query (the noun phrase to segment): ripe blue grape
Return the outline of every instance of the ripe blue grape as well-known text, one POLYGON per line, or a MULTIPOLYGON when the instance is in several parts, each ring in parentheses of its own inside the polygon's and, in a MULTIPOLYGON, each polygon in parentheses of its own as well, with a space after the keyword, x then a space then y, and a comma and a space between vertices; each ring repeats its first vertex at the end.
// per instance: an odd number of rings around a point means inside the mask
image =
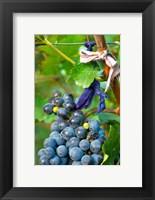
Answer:
POLYGON ((69 101, 67 102, 73 102, 74 99, 72 94, 64 94, 63 98, 65 102, 69 101))
POLYGON ((54 107, 51 103, 48 103, 44 105, 43 110, 47 115, 48 115, 52 114, 53 110, 53 106, 54 107))
POLYGON ((69 160, 69 157, 62 157, 61 159, 60 157, 61 163, 61 165, 67 165, 69 160))
POLYGON ((74 161, 73 160, 72 165, 81 165, 81 162, 79 161, 74 161))
POLYGON ((78 147, 74 147, 70 149, 69 154, 71 159, 75 161, 77 161, 81 160, 81 159, 83 155, 83 151, 78 147))
POLYGON ((93 141, 92 141, 90 145, 90 148, 91 152, 96 154, 97 153, 101 150, 101 145, 102 145, 100 141, 97 139, 93 141))
POLYGON ((57 156, 53 157, 55 158, 50 159, 50 164, 53 165, 60 165, 61 163, 61 161, 59 157, 57 156))
POLYGON ((91 155, 92 161, 93 166, 94 165, 98 165, 101 164, 102 160, 103 160, 103 156, 99 154, 93 154, 91 155))
POLYGON ((77 116, 74 116, 70 118, 69 121, 69 125, 73 128, 75 129, 76 128, 80 125, 81 119, 81 118, 77 116))
POLYGON ((62 137, 66 140, 68 140, 72 137, 74 136, 74 132, 73 128, 69 127, 67 127, 64 129, 63 130, 61 133, 62 137))
POLYGON ((63 98, 59 97, 58 97, 54 99, 54 105, 60 107, 64 102, 63 98))
POLYGON ((55 152, 53 148, 49 147, 48 146, 45 150, 45 156, 49 159, 54 157, 55 156, 55 152))
POLYGON ((72 148, 73 147, 78 147, 80 141, 79 140, 77 137, 74 137, 70 138, 69 142, 69 146, 72 148))
POLYGON ((61 121, 59 124, 59 128, 61 131, 69 125, 70 124, 66 121, 61 121))
POLYGON ((59 124, 58 122, 53 122, 50 127, 51 131, 58 131, 59 132, 60 131, 59 124))
POLYGON ((60 97, 61 96, 61 92, 59 90, 55 90, 54 92, 53 90, 52 96, 55 97, 60 97))
POLYGON ((77 110, 73 112, 71 116, 74 117, 78 117, 82 120, 81 121, 84 119, 84 115, 82 111, 81 110, 77 110))
POLYGON ((67 156, 68 152, 68 150, 66 146, 62 145, 58 146, 58 148, 56 150, 56 152, 59 157, 63 157, 67 156))
POLYGON ((48 160, 47 156, 43 155, 39 158, 39 165, 48 165, 49 164, 49 160, 48 160))
POLYGON ((91 120, 89 121, 88 122, 89 126, 89 130, 95 131, 99 131, 100 127, 100 123, 96 120, 91 120))
POLYGON ((81 126, 79 126, 79 127, 75 129, 76 136, 81 139, 86 138, 86 129, 81 126))
POLYGON ((89 150, 90 146, 90 142, 88 140, 84 139, 80 141, 79 146, 83 151, 85 151, 89 150))
POLYGON ((67 111, 63 108, 60 108, 57 113, 57 116, 63 119, 66 119, 67 115, 67 111))
POLYGON ((81 164, 84 165, 90 165, 91 163, 91 161, 92 159, 90 155, 84 155, 81 159, 81 164))
POLYGON ((64 108, 69 112, 73 111, 75 108, 75 103, 73 102, 68 102, 68 101, 64 103, 64 108))
POLYGON ((44 155, 45 155, 45 149, 43 148, 39 150, 38 153, 38 157, 40 157, 44 155))

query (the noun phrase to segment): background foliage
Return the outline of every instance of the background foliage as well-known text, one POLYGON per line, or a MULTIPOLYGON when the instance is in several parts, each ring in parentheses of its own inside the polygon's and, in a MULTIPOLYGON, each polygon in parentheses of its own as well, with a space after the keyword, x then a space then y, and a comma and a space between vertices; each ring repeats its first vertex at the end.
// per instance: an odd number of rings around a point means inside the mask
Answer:
MULTIPOLYGON (((53 121, 56 115, 51 115, 47 116, 42 109, 44 104, 47 103, 53 91, 57 89, 63 93, 69 93, 73 94, 75 98, 80 96, 83 91, 83 87, 78 85, 81 84, 76 85, 74 81, 70 81, 66 82, 69 78, 75 78, 80 73, 79 81, 85 80, 85 86, 87 86, 87 79, 91 76, 86 69, 82 68, 78 68, 74 77, 70 77, 70 73, 73 67, 74 66, 62 57, 50 47, 46 45, 36 45, 35 50, 35 164, 39 163, 38 162, 37 154, 38 150, 42 148, 44 139, 48 137, 50 133, 50 125, 53 121)), ((120 116, 112 113, 103 112, 97 115, 94 113, 89 116, 91 118, 95 118, 99 120, 103 127, 105 131, 106 135, 108 139, 104 144, 102 148, 104 152, 107 156, 105 162, 102 164, 114 164, 119 163, 120 145, 120 116)), ((86 35, 48 35, 47 38, 51 43, 73 43, 80 42, 84 43, 87 39, 86 35)), ((57 45, 56 47, 66 55, 76 62, 78 62, 79 58, 79 49, 86 49, 84 45, 75 45, 67 46, 57 45)), ((110 88, 107 93, 110 98, 105 100, 107 109, 116 109, 118 106, 112 91, 110 88)), ((111 53, 115 56, 120 64, 120 45, 109 44, 109 48, 111 53)), ((120 35, 105 35, 106 42, 111 42, 120 41, 120 35)), ((98 104, 98 97, 95 97, 91 105, 88 109, 84 109, 83 112, 86 113, 93 108, 96 108, 98 104)), ((100 71, 97 70, 97 72, 91 71, 96 74, 100 76, 103 69, 102 63, 98 62, 98 66, 100 67, 100 71)), ((106 84, 104 80, 100 85, 103 92, 106 84)), ((89 40, 94 42, 94 37, 91 35, 89 35, 89 40)), ((94 52, 98 48, 94 47, 94 52)))

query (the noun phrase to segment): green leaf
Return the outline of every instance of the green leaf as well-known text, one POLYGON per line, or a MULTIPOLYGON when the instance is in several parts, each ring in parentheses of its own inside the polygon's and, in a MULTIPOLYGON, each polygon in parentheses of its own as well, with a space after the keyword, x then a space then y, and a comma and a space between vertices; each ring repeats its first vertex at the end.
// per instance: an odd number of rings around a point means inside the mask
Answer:
POLYGON ((46 117, 44 111, 43 113, 43 108, 44 104, 48 101, 47 100, 42 98, 41 96, 37 96, 35 99, 35 119, 39 121, 41 121, 45 119, 46 117))
POLYGON ((110 126, 110 137, 106 140, 102 146, 102 151, 103 149, 104 154, 108 155, 108 159, 102 164, 106 165, 113 165, 114 163, 115 158, 117 157, 120 151, 120 133, 119 135, 120 130, 118 125, 116 126, 110 126))
POLYGON ((112 113, 108 113, 103 112, 99 114, 98 113, 99 120, 101 124, 108 124, 112 125, 113 123, 113 125, 118 124, 120 124, 120 116, 116 114, 112 113))
POLYGON ((69 78, 68 81, 74 81, 76 85, 83 86, 81 87, 85 88, 89 87, 92 82, 93 82, 96 75, 99 69, 98 64, 97 66, 96 62, 91 62, 89 63, 78 63, 74 65, 70 72, 69 78))

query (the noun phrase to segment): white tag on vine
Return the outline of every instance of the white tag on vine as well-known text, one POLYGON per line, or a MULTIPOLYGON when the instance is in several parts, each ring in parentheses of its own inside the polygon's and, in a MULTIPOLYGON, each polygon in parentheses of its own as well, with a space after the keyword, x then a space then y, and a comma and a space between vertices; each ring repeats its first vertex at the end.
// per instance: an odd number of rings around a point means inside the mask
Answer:
POLYGON ((102 52, 94 52, 85 50, 81 50, 80 53, 80 62, 83 63, 87 63, 93 61, 102 60, 106 61, 105 62, 110 68, 109 74, 106 85, 105 92, 109 89, 111 81, 115 78, 114 77, 120 74, 120 70, 117 62, 115 58, 106 50, 102 52))

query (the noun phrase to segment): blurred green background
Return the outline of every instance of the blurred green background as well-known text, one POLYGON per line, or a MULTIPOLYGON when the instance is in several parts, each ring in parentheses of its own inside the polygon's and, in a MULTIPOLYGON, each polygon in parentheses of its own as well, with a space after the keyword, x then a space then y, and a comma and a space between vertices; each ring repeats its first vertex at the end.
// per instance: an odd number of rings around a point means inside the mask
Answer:
MULTIPOLYGON (((47 116, 43 111, 43 107, 45 103, 47 103, 52 94, 53 91, 57 89, 63 93, 69 93, 73 94, 75 98, 80 96, 84 89, 74 83, 66 82, 71 69, 72 69, 73 65, 66 60, 57 53, 50 47, 46 45, 36 45, 35 48, 35 164, 38 164, 38 159, 37 154, 38 150, 42 148, 44 139, 48 137, 50 133, 50 125, 53 121, 55 117, 54 114, 47 116)), ((56 45, 56 49, 57 48, 66 55, 76 62, 79 60, 79 53, 80 49, 86 49, 83 42, 86 42, 88 37, 90 41, 94 41, 93 35, 85 36, 87 35, 48 35, 47 38, 51 43, 83 43, 83 45, 74 45, 68 46, 56 45)), ((106 131, 107 136, 111 124, 119 124, 120 120, 118 115, 109 113, 105 113, 100 119, 100 121, 103 125, 106 131)), ((108 94, 110 98, 106 100, 106 107, 110 109, 117 108, 117 103, 111 89, 109 89, 108 94)), ((108 44, 110 52, 114 55, 120 64, 120 45, 112 44, 108 44)), ((105 35, 106 42, 111 42, 120 41, 120 35, 105 35)), ((83 110, 84 113, 92 108, 97 107, 98 103, 98 97, 95 97, 91 105, 87 110, 83 110)), ((102 82, 101 88, 103 92, 105 87, 106 82, 102 82)), ((103 70, 101 64, 98 74, 100 76, 103 70)), ((95 114, 89 117, 96 118, 100 117, 95 115, 95 114)), ((93 49, 93 51, 97 51, 96 46, 93 49)))

